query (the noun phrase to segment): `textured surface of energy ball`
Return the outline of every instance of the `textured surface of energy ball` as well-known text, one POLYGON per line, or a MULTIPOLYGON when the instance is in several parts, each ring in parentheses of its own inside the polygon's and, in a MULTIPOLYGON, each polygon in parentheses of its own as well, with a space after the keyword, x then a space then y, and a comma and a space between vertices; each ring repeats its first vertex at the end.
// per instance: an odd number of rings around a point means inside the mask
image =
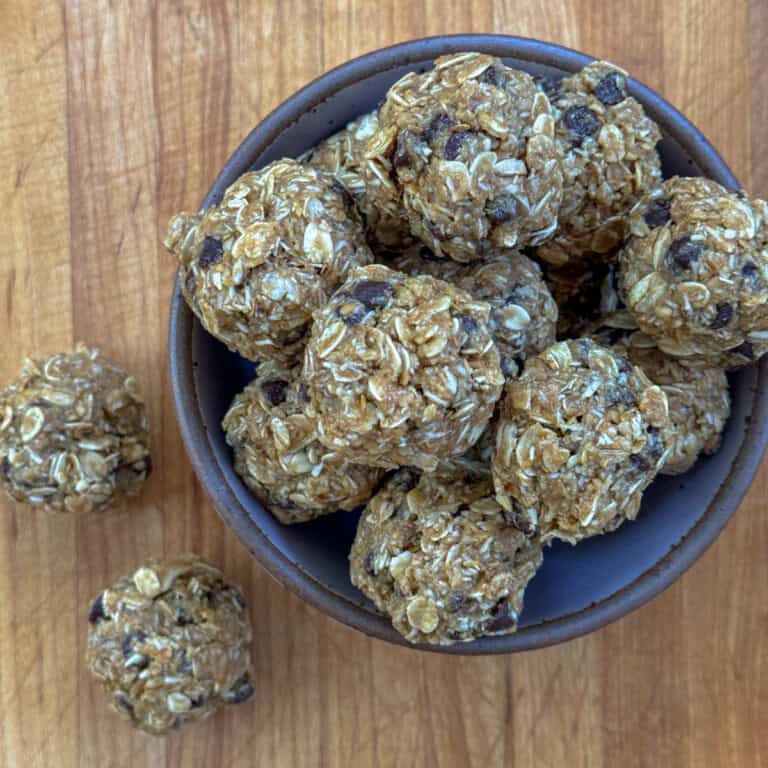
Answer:
POLYGON ((367 502, 383 473, 380 469, 350 464, 318 441, 315 427, 316 417, 312 409, 306 386, 299 380, 300 368, 287 369, 271 362, 259 365, 255 380, 236 396, 223 421, 227 441, 234 451, 236 471, 255 495, 274 515, 280 522, 287 524, 304 522, 339 509, 351 510, 367 502))
POLYGON ((386 174, 380 172, 380 166, 367 159, 365 153, 368 142, 377 130, 379 125, 377 112, 371 112, 351 122, 343 129, 322 142, 300 158, 304 162, 322 171, 332 173, 335 177, 353 197, 362 214, 368 240, 374 249, 398 249, 406 247, 413 239, 399 205, 399 195, 392 179, 386 174), (365 165, 370 165, 369 172, 365 171, 365 165))
POLYGON ((515 632, 526 587, 542 562, 541 546, 512 525, 493 495, 493 485, 486 469, 451 469, 420 475, 411 469, 400 470, 368 504, 362 515, 350 556, 352 582, 381 610, 390 616, 395 629, 411 643, 448 644, 515 632))
POLYGON ((98 350, 78 345, 74 352, 54 355, 42 360, 26 359, 20 373, 0 394, 0 478, 6 490, 15 500, 55 511, 85 512, 105 509, 120 497, 137 494, 151 471, 147 414, 135 379, 118 366, 105 359, 98 350))
POLYGON ((538 243, 551 236, 556 228, 563 183, 561 153, 554 136, 554 121, 548 100, 528 74, 506 67, 499 59, 477 53, 462 53, 438 58, 432 71, 408 74, 391 87, 379 112, 379 128, 365 151, 371 163, 366 166, 366 174, 392 178, 411 231, 434 252, 465 262, 482 258, 489 247, 517 247, 538 243))
POLYGON ((459 456, 477 441, 489 421, 503 384, 498 353, 488 326, 489 307, 447 283, 428 276, 409 277, 379 264, 355 270, 326 306, 316 312, 312 332, 305 354, 304 373, 317 417, 318 436, 323 443, 352 462, 380 467, 415 466, 432 472, 440 460, 459 456))
POLYGON ((713 454, 719 447, 723 430, 730 413, 730 399, 727 379, 723 370, 710 365, 674 358, 660 351, 651 337, 638 330, 629 313, 619 312, 603 320, 590 331, 589 336, 604 345, 626 354, 632 364, 640 367, 652 383, 658 385, 667 396, 671 426, 664 430, 664 441, 670 450, 660 474, 674 475, 685 472, 691 468, 701 454, 713 454))
POLYGON ((252 696, 250 648, 251 628, 243 595, 239 587, 227 583, 219 569, 192 555, 164 562, 150 561, 104 590, 90 607, 86 662, 89 669, 110 696, 113 708, 135 726, 152 734, 161 735, 184 724, 205 717, 222 705, 241 703, 252 696))
POLYGON ((394 259, 393 267, 410 275, 428 274, 450 282, 476 299, 487 302, 490 306, 489 326, 500 354, 502 371, 506 377, 517 375, 525 359, 530 355, 542 350, 554 342, 558 313, 557 305, 542 277, 540 267, 518 251, 491 251, 483 262, 462 264, 453 260, 435 258, 424 246, 410 249, 394 259))
POLYGON ((605 254, 616 248, 625 237, 627 213, 642 195, 656 187, 661 181, 661 165, 656 146, 661 138, 659 128, 645 113, 641 104, 627 93, 626 72, 605 62, 594 62, 549 91, 556 119, 556 135, 563 153, 564 186, 557 231, 553 238, 540 246, 538 253, 540 258, 555 265, 562 265, 590 254, 605 254))
POLYGON ((249 359, 291 361, 300 357, 313 310, 324 304, 352 267, 369 263, 372 259, 355 206, 348 193, 330 176, 291 160, 279 160, 257 171, 244 174, 225 191, 222 202, 197 215, 183 214, 172 217, 164 244, 179 260, 182 292, 187 302, 207 330, 234 351, 249 359))
POLYGON ((585 339, 556 343, 546 351, 528 360, 521 378, 508 382, 501 409, 493 461, 494 481, 499 502, 522 521, 520 526, 540 535, 543 542, 558 538, 573 543, 587 537, 611 531, 638 513, 643 492, 665 462, 668 451, 662 432, 670 425, 666 395, 624 357, 585 339))
POLYGON ((768 349, 768 203, 728 191, 709 179, 676 177, 664 182, 663 187, 641 200, 630 214, 631 236, 621 253, 620 289, 625 303, 642 330, 654 338, 661 350, 675 357, 701 359, 723 367, 736 367, 754 361, 768 349))

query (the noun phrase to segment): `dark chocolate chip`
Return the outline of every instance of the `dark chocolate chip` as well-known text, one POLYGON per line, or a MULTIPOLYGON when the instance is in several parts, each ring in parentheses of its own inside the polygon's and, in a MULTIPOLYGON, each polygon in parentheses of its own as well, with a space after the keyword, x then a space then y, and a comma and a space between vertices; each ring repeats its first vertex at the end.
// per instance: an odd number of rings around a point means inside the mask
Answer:
POLYGON ((700 246, 693 242, 689 236, 684 236, 673 241, 669 247, 668 258, 678 267, 684 269, 688 269, 697 262, 702 249, 700 246))
POLYGON ((594 90, 595 95, 604 105, 615 105, 622 101, 626 98, 626 82, 624 77, 618 72, 610 72, 602 78, 594 90))
POLYGON ((261 390, 264 396, 269 403, 275 407, 286 401, 287 391, 289 384, 286 380, 278 379, 261 383, 261 390))
POLYGON ((732 305, 727 303, 720 303, 716 305, 716 315, 710 323, 709 325, 710 329, 715 330, 723 328, 732 320, 734 312, 732 305))
POLYGON ((224 694, 223 699, 228 704, 238 704, 250 699, 254 692, 254 688, 250 681, 247 673, 239 679, 229 691, 224 694))
POLYGON ((593 111, 586 107, 580 106, 575 106, 566 110, 563 118, 564 124, 571 134, 580 139, 582 139, 592 136, 597 133, 600 127, 600 122, 597 116, 593 111))
POLYGON ((753 345, 749 342, 745 341, 740 345, 730 350, 731 354, 736 354, 744 357, 749 360, 754 360, 754 350, 753 345))
POLYGON ((461 610, 466 605, 467 599, 467 595, 463 592, 455 591, 450 594, 447 608, 450 613, 455 613, 461 610))
POLYGON ((444 150, 444 156, 446 160, 455 160, 459 155, 462 145, 469 135, 469 132, 465 131, 459 131, 452 134, 446 143, 444 150))
POLYGON ((103 600, 104 596, 102 592, 94 602, 89 612, 88 620, 90 624, 95 624, 102 620, 106 620, 109 619, 105 611, 104 603, 103 600))
POLYGON ((446 113, 442 112, 435 115, 431 120, 427 127, 424 131, 423 136, 424 140, 431 144, 438 135, 443 131, 447 130, 455 124, 454 120, 446 113))
POLYGON ((223 246, 221 240, 212 236, 206 236, 204 240, 198 262, 198 266, 202 269, 206 269, 222 260, 223 256, 223 246))
POLYGON ((648 205, 643 217, 649 228, 653 229, 663 225, 670 220, 670 200, 663 198, 657 198, 648 205))
POLYGON ((368 280, 364 280, 357 283, 353 290, 353 296, 358 301, 368 310, 373 310, 385 306, 389 301, 392 296, 393 290, 392 286, 386 281, 368 280))
POLYGON ((490 221, 495 225, 503 223, 509 220, 515 215, 517 208, 517 204, 515 198, 510 195, 501 195, 489 200, 488 200, 485 206, 485 212, 490 221))
POLYGON ((498 602, 492 612, 492 620, 487 626, 487 631, 492 632, 497 632, 514 628, 517 622, 517 618, 514 612, 512 611, 508 601, 505 599, 498 602))

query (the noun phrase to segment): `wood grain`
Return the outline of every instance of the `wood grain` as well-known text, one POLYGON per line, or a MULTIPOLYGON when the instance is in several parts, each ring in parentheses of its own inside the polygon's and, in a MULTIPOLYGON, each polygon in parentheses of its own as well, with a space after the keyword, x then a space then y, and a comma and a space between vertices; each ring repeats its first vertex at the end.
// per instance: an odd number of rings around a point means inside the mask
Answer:
POLYGON ((140 502, 107 516, 49 518, 3 501, 0 508, 0 767, 75 766, 458 766, 721 767, 768 766, 768 517, 764 512, 768 475, 764 468, 734 520, 707 554, 679 582, 645 608, 586 638, 542 651, 506 658, 453 659, 388 647, 335 624, 269 580, 221 524, 192 474, 175 422, 166 367, 166 317, 175 267, 158 243, 171 212, 196 207, 219 167, 249 128, 297 88, 347 58, 404 39, 451 32, 492 31, 553 40, 623 64, 686 112, 718 147, 748 190, 768 195, 768 7, 764 0, 674 0, 611 4, 598 0, 380 0, 264 1, 174 0, 155 2, 0 0, 0 200, 0 311, 7 335, 0 354, 0 381, 13 376, 23 354, 43 355, 87 339, 137 373, 149 398, 157 470, 140 502), (82 667, 86 605, 101 587, 145 557, 194 550, 218 562, 245 587, 252 605, 257 693, 253 704, 233 709, 162 741, 133 732, 110 713, 82 667))

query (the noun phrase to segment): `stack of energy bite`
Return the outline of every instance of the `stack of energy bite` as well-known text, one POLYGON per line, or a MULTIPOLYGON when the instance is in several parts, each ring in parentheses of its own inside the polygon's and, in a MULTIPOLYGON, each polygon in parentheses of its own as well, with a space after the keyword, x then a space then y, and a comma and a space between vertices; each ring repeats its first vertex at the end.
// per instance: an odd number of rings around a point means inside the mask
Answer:
POLYGON ((237 179, 218 205, 198 214, 175 216, 165 243, 179 261, 183 294, 204 327, 232 350, 258 363, 256 377, 234 401, 222 422, 241 478, 278 520, 289 525, 365 505, 350 556, 352 580, 411 642, 446 644, 515 631, 526 587, 542 561, 542 548, 555 539, 572 543, 613 530, 637 516, 644 491, 658 473, 677 474, 716 449, 731 407, 725 370, 752 363, 768 350, 768 210, 765 202, 696 177, 662 180, 658 128, 627 90, 626 72, 600 61, 563 80, 536 79, 486 54, 462 53, 439 58, 430 72, 409 74, 393 85, 377 112, 362 116, 297 160, 283 159, 237 179))

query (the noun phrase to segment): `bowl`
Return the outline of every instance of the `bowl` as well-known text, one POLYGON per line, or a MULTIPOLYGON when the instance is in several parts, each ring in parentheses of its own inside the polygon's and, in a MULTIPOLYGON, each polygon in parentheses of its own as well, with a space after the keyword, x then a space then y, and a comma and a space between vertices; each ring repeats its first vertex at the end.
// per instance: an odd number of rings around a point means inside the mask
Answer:
MULTIPOLYGON (((737 508, 759 466, 768 438, 767 357, 761 363, 729 375, 733 407, 718 453, 702 459, 684 476, 658 478, 647 491, 638 519, 605 536, 588 539, 575 547, 557 543, 546 551, 543 565, 529 585, 518 633, 449 646, 416 646, 434 651, 463 654, 505 653, 546 646, 590 632, 642 605, 672 583, 705 551, 737 508)), ((276 580, 331 617, 369 635, 397 644, 406 644, 392 626, 350 582, 347 558, 359 513, 339 513, 299 526, 281 526, 251 494, 233 471, 233 459, 219 424, 232 399, 253 376, 255 366, 232 352, 205 331, 186 306, 177 279, 170 312, 169 347, 172 388, 182 436, 194 468, 219 513, 250 552, 276 580)), ((575 72, 593 59, 583 54, 541 41, 498 35, 455 35, 416 40, 366 54, 328 72, 286 100, 248 135, 224 166, 201 206, 213 205, 238 175, 284 156, 296 156, 378 104, 389 86, 410 70, 423 71, 439 56, 468 49, 498 56, 514 67, 545 75, 575 72)), ((648 87, 630 79, 628 88, 660 126, 664 137, 660 145, 664 175, 705 175, 734 190, 740 185, 706 138, 683 116, 648 87)))

